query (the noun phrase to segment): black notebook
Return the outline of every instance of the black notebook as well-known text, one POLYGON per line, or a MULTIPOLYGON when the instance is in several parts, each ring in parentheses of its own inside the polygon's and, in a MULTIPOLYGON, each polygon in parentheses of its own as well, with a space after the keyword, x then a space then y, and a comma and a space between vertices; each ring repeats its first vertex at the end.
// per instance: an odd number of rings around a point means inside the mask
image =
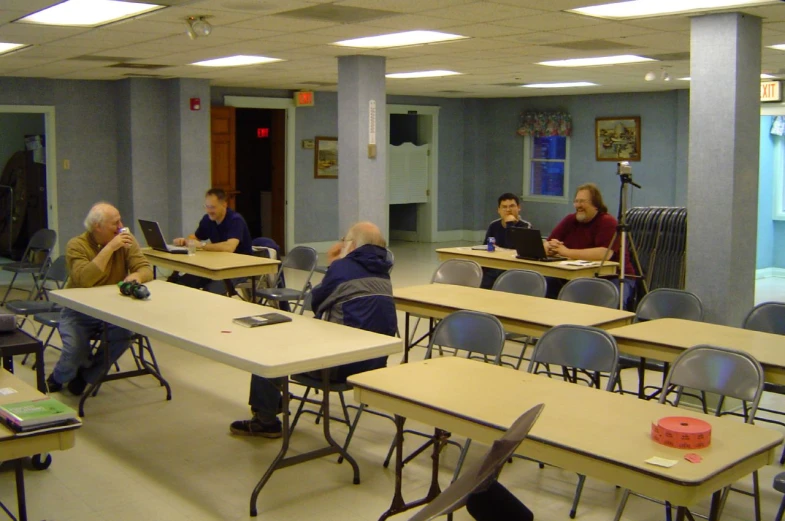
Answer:
POLYGON ((233 319, 233 322, 244 327, 256 327, 293 321, 290 317, 277 313, 266 313, 268 314, 252 315, 253 316, 240 317, 233 319))

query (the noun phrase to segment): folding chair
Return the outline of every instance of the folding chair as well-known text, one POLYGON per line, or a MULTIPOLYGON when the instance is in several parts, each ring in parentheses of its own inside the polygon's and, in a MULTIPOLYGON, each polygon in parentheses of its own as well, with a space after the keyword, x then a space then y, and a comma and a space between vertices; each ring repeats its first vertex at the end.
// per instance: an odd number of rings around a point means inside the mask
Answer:
POLYGON ((267 288, 256 291, 261 300, 260 303, 264 305, 270 302, 294 302, 292 312, 299 306, 301 315, 305 309, 300 304, 311 287, 311 279, 317 264, 318 256, 316 250, 310 247, 302 246, 297 246, 290 251, 284 258, 282 262, 272 288, 267 288), (306 273, 305 281, 301 289, 296 289, 285 287, 278 287, 285 270, 298 270, 306 273))
MULTIPOLYGON (((764 374, 760 363, 750 355, 744 352, 725 348, 706 345, 697 345, 681 353, 673 362, 663 388, 669 390, 673 387, 676 393, 674 405, 678 407, 684 388, 695 389, 720 395, 720 401, 715 412, 716 417, 720 415, 724 398, 729 397, 742 400, 744 406, 746 423, 753 424, 764 386, 764 374)), ((753 473, 753 493, 728 487, 722 491, 719 510, 720 515, 730 489, 754 497, 755 517, 756 521, 761 521, 758 470, 753 473)), ((625 489, 613 520, 619 521, 629 498, 631 490, 625 489)), ((659 403, 665 403, 669 392, 664 391, 660 394, 659 403)), ((670 503, 665 503, 666 508, 670 511, 670 503)), ((686 511, 685 507, 679 506, 679 510, 686 511)), ((654 499, 634 494, 653 501, 654 499)))
MULTIPOLYGON (((608 376, 605 391, 613 391, 618 373, 618 348, 614 339, 608 332, 592 327, 573 325, 559 325, 545 332, 537 343, 527 371, 533 374, 545 373, 550 377, 556 375, 550 370, 551 365, 562 366, 561 376, 565 381, 576 383, 580 380, 576 377, 576 371, 583 371, 589 378, 589 383, 596 388, 601 388, 601 377, 608 376), (545 367, 544 371, 539 370, 541 365, 545 367)), ((586 477, 580 474, 570 513, 570 518, 575 518, 586 477)), ((601 279, 585 279, 589 280, 603 280, 601 279)))
MULTIPOLYGON (((545 297, 547 289, 547 282, 544 276, 537 272, 529 270, 516 269, 506 271, 499 276, 494 283, 492 290, 537 297, 545 297)), ((511 364, 515 369, 519 369, 521 364, 524 359, 526 350, 529 344, 533 344, 535 340, 530 336, 506 332, 506 340, 522 344, 521 353, 517 356, 502 354, 502 358, 507 357, 517 359, 517 363, 511 364)))
POLYGON ((569 281, 563 286, 558 295, 558 300, 592 305, 611 308, 617 308, 619 304, 619 289, 610 280, 599 278, 581 278, 569 281))
POLYGON ((505 463, 524 440, 535 423, 546 405, 540 404, 533 407, 521 415, 510 427, 503 436, 494 442, 480 461, 465 472, 438 496, 425 507, 412 517, 408 521, 428 521, 442 515, 447 515, 451 517, 452 513, 465 505, 473 493, 480 492, 495 483, 505 463))
POLYGON ((14 283, 19 275, 29 274, 32 278, 33 286, 28 293, 28 300, 34 300, 41 290, 39 282, 44 276, 49 266, 51 253, 56 241, 57 234, 54 230, 46 229, 40 229, 32 236, 19 262, 14 262, 2 265, 0 269, 11 272, 14 274, 0 305, 5 305, 10 292, 14 287, 14 283))
MULTIPOLYGON (((65 255, 62 255, 50 264, 41 282, 41 290, 38 296, 40 298, 33 300, 14 300, 6 302, 6 309, 18 316, 22 316, 22 320, 18 323, 18 327, 22 327, 29 316, 39 313, 59 310, 60 307, 48 299, 48 291, 55 289, 62 289, 67 281, 68 275, 65 255)), ((40 336, 41 330, 39 329, 36 336, 40 336)))
MULTIPOLYGON (((426 360, 432 358, 434 346, 442 346, 467 352, 467 356, 477 353, 483 356, 486 362, 501 365, 501 355, 504 347, 505 337, 504 329, 499 319, 492 315, 473 311, 461 310, 450 314, 438 323, 431 337, 425 357, 426 360)), ((404 459, 404 465, 428 448, 436 441, 433 436, 415 431, 405 429, 402 433, 410 433, 430 438, 427 442, 404 459)), ((454 445, 462 449, 454 473, 453 480, 457 479, 472 440, 468 438, 462 447, 455 441, 447 440, 446 444, 454 445)), ((384 467, 388 466, 397 442, 397 436, 391 445, 384 463, 384 467)))

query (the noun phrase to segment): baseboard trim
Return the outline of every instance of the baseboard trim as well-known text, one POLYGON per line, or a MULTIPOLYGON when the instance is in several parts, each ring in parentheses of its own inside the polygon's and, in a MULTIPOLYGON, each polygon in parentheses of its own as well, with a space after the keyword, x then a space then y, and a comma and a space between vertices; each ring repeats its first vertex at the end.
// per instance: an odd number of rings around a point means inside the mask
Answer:
POLYGON ((396 230, 390 230, 390 239, 393 240, 403 241, 410 242, 418 242, 418 234, 416 231, 396 230))
POLYGON ((470 241, 480 243, 484 240, 486 230, 449 230, 437 232, 434 243, 435 242, 470 241))
POLYGON ((785 269, 781 268, 771 267, 756 270, 756 279, 777 278, 785 278, 785 269))

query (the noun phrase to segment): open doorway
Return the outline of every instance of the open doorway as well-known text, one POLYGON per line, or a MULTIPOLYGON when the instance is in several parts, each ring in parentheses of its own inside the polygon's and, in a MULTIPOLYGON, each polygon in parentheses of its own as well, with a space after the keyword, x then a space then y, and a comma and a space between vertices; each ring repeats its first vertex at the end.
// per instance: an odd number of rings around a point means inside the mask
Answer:
POLYGON ((236 113, 236 209, 245 219, 248 224, 252 237, 269 237, 285 249, 285 111, 281 109, 263 109, 237 108, 236 113))
MULTIPOLYGON (((34 233, 43 228, 57 229, 57 207, 54 106, 12 106, 0 105, 0 196, 0 257, 15 259, 19 257, 34 233)), ((60 253, 57 242, 53 254, 60 253)))

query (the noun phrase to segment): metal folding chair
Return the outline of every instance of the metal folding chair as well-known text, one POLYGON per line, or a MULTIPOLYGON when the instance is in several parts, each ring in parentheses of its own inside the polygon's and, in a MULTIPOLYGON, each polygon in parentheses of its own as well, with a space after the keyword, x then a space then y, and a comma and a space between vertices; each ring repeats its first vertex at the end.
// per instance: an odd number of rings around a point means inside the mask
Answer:
MULTIPOLYGON (((537 272, 529 270, 516 269, 506 271, 497 278, 493 285, 492 290, 537 297, 545 297, 547 288, 547 282, 544 276, 537 272)), ((534 344, 537 340, 527 335, 506 332, 506 340, 522 344, 521 352, 517 356, 502 354, 502 358, 510 358, 517 359, 517 363, 511 364, 503 363, 519 369, 522 362, 525 358, 525 353, 529 344, 534 344)))
POLYGON ((9 294, 13 288, 18 276, 26 274, 32 276, 33 287, 29 290, 28 300, 36 299, 41 289, 39 282, 43 279, 50 262, 51 253, 56 241, 57 234, 54 230, 46 229, 40 229, 32 236, 19 262, 14 262, 2 265, 0 269, 12 272, 13 276, 0 305, 5 305, 9 294))
MULTIPOLYGON (((500 365, 505 339, 504 329, 499 319, 492 315, 473 311, 461 310, 450 314, 440 321, 433 332, 424 359, 430 359, 433 355, 434 347, 448 347, 460 351, 466 352, 467 357, 479 354, 488 362, 500 365)), ((402 433, 409 433, 427 437, 430 440, 404 459, 404 465, 436 442, 454 445, 462 449, 454 473, 453 480, 457 479, 471 443, 471 439, 467 439, 463 446, 452 440, 436 440, 432 435, 406 429, 402 433)), ((397 442, 397 435, 388 451, 384 466, 388 466, 397 442)))
POLYGON ((284 257, 272 288, 261 289, 257 291, 257 295, 261 298, 261 303, 266 304, 270 302, 294 302, 293 312, 299 306, 301 315, 304 310, 301 304, 305 296, 311 289, 311 279, 317 264, 318 256, 316 250, 310 247, 304 246, 298 246, 294 248, 284 257), (286 287, 278 287, 285 270, 299 270, 306 273, 305 281, 301 289, 297 289, 286 287))
POLYGON ((563 287, 559 293, 558 300, 592 305, 611 308, 617 308, 619 304, 619 290, 613 283, 608 280, 600 278, 582 278, 569 281, 563 287))
MULTIPOLYGON (((618 362, 619 352, 615 340, 608 332, 592 327, 573 325, 559 325, 545 332, 536 344, 527 372, 534 374, 544 373, 550 377, 561 376, 565 381, 576 383, 581 379, 577 377, 577 372, 582 371, 589 379, 589 383, 596 388, 601 388, 601 379, 607 375, 608 381, 604 387, 606 391, 613 391, 618 373, 618 362), (561 374, 553 373, 550 366, 561 366, 561 374), (539 369, 544 365, 544 370, 539 369)), ((586 477, 580 474, 570 514, 571 519, 575 517, 586 477)))
MULTIPOLYGON (((674 360, 665 382, 663 389, 675 388, 676 396, 673 404, 678 407, 684 388, 695 389, 719 395, 720 399, 714 415, 720 416, 724 397, 740 399, 744 405, 746 423, 753 424, 764 386, 764 374, 760 363, 752 356, 744 352, 725 348, 706 345, 697 345, 683 352, 674 360)), ((758 473, 756 469, 753 473, 753 493, 728 487, 721 492, 719 511, 720 514, 730 489, 754 497, 755 515, 756 521, 760 521, 760 499, 758 473)), ((625 489, 613 521, 619 521, 629 498, 631 490, 625 489)), ((659 403, 665 403, 669 392, 660 393, 659 403)), ((686 507, 678 506, 680 510, 686 511, 686 507)), ((654 499, 635 494, 650 500, 654 499)), ((671 504, 665 503, 668 510, 671 504)))

